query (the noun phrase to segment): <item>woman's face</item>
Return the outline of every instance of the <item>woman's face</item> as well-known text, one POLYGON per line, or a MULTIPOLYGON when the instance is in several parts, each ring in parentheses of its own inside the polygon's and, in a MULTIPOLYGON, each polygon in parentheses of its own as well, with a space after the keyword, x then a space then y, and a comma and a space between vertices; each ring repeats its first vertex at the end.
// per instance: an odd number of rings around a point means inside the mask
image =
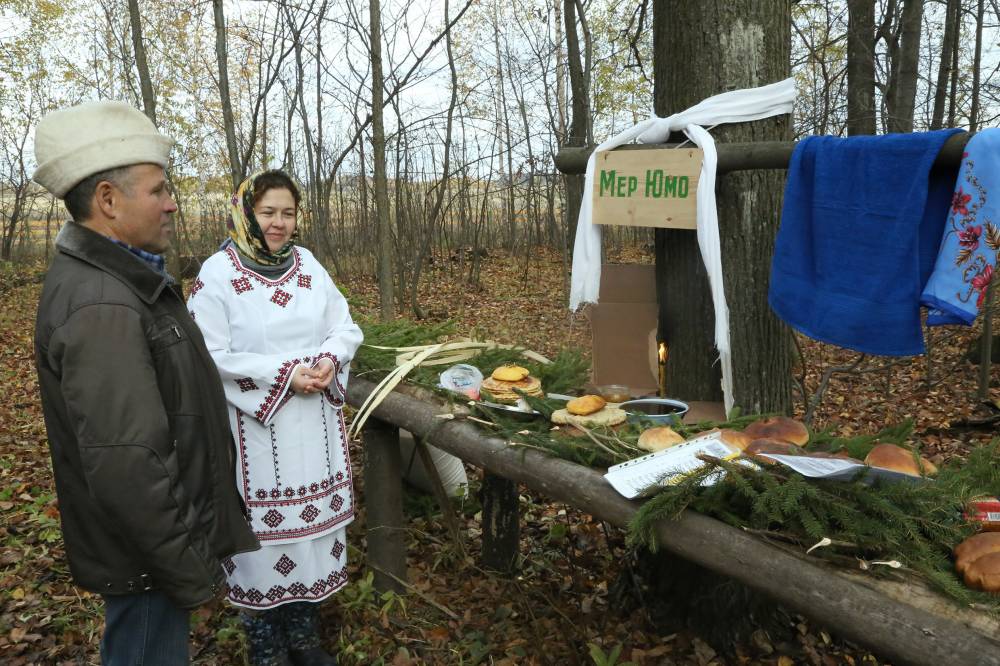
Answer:
POLYGON ((291 191, 284 188, 273 188, 266 191, 254 206, 254 213, 270 251, 275 252, 287 243, 295 230, 296 218, 296 204, 291 191))

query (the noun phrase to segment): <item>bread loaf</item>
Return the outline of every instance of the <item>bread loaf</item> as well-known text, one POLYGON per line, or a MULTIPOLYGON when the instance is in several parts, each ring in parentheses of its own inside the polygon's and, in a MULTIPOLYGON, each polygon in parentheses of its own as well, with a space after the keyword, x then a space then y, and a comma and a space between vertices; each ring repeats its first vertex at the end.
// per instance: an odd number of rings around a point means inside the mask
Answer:
POLYGON ((645 430, 639 437, 637 445, 641 449, 652 452, 662 450, 681 443, 685 441, 682 436, 669 427, 665 426, 661 427, 656 427, 645 430))
POLYGON ((914 451, 892 444, 877 444, 869 453, 864 462, 871 466, 895 471, 914 476, 930 475, 937 472, 936 467, 925 458, 915 459, 914 451))
POLYGON ((602 397, 595 395, 586 395, 567 401, 566 409, 570 414, 583 416, 595 413, 605 407, 606 402, 602 397))
POLYGON ((790 418, 779 416, 759 420, 748 425, 744 432, 753 439, 769 439, 782 441, 804 446, 809 440, 809 435, 805 425, 800 422, 790 418))
POLYGON ((954 549, 956 569, 959 574, 963 574, 970 564, 982 556, 1000 552, 1000 533, 990 532, 984 532, 969 537, 954 549))
POLYGON ((1000 593, 1000 552, 994 552, 977 558, 966 566, 964 573, 964 582, 968 587, 992 593, 1000 593))

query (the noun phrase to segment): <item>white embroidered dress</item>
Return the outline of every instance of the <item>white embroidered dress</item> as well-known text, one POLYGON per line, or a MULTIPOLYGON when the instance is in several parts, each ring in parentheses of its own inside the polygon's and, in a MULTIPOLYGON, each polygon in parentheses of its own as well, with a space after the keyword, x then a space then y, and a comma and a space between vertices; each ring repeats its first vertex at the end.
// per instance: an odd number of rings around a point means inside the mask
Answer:
POLYGON ((230 422, 238 453, 236 482, 250 514, 250 525, 263 547, 260 551, 238 554, 224 562, 232 604, 257 610, 295 601, 320 601, 347 583, 345 528, 355 517, 352 479, 342 409, 349 364, 363 336, 350 317, 347 303, 325 270, 307 249, 295 247, 292 266, 282 275, 271 280, 247 268, 232 245, 206 260, 191 290, 188 307, 220 372, 230 410, 230 422), (334 363, 335 379, 323 394, 296 394, 290 390, 290 377, 299 365, 312 366, 325 357, 334 363))

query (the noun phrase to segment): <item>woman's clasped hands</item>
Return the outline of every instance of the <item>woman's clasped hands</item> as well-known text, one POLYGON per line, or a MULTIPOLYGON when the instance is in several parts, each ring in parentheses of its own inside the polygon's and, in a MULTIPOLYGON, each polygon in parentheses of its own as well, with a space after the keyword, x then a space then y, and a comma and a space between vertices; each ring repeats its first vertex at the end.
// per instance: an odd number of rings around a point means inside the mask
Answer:
POLYGON ((333 362, 327 358, 323 358, 311 368, 300 364, 293 374, 291 382, 291 388, 294 393, 310 394, 325 391, 333 380, 335 370, 333 362))

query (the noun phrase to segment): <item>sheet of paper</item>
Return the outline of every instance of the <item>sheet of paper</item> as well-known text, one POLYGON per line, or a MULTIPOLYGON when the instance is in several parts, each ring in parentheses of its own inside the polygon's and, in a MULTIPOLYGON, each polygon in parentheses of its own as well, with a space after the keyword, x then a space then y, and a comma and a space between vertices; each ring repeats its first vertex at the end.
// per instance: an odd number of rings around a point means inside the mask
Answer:
POLYGON ((852 481, 863 471, 868 470, 863 482, 870 483, 879 478, 891 480, 920 481, 921 477, 916 477, 892 470, 876 467, 870 467, 855 461, 833 458, 818 458, 806 456, 793 456, 774 454, 760 454, 772 459, 807 477, 841 481, 852 481))
MULTIPOLYGON (((610 467, 605 477, 615 490, 625 497, 631 499, 651 493, 660 487, 677 483, 686 475, 706 464, 696 456, 703 454, 726 460, 739 456, 739 451, 722 442, 717 433, 711 433, 676 446, 610 467)), ((713 475, 709 484, 717 482, 721 475, 713 475)))

